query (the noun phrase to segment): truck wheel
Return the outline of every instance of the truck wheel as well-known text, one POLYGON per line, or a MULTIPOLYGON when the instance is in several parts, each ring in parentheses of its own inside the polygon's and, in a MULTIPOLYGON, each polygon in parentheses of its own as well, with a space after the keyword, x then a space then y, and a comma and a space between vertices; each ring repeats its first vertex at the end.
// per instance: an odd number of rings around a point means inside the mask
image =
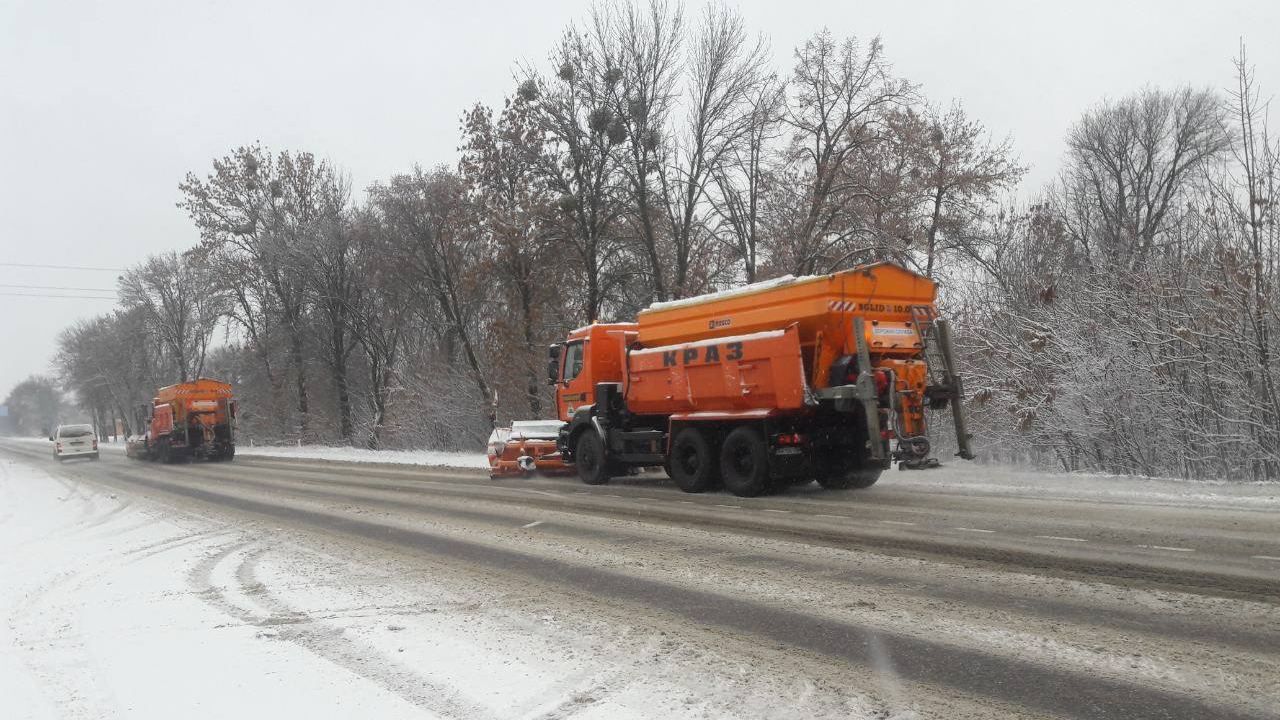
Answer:
POLYGON ((770 483, 767 450, 764 439, 759 431, 749 426, 741 426, 729 433, 724 442, 720 454, 721 474, 725 487, 735 495, 741 497, 754 497, 759 495, 770 487, 770 483))
POLYGON ((580 434, 576 443, 575 460, 579 476, 584 483, 590 485, 599 485, 607 483, 609 479, 608 464, 605 457, 605 449, 601 440, 597 433, 589 429, 580 434))
POLYGON ((668 463, 668 473, 680 489, 689 493, 702 493, 713 488, 719 478, 717 463, 704 433, 697 428, 689 427, 682 430, 675 438, 668 463))

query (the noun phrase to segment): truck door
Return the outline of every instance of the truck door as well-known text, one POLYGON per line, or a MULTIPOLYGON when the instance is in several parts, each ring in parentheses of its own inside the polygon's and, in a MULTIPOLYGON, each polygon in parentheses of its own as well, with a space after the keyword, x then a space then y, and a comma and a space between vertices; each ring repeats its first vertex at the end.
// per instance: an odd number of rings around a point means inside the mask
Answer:
POLYGON ((584 339, 566 342, 562 357, 561 372, 556 394, 559 414, 560 418, 566 422, 571 419, 576 409, 591 402, 590 373, 585 371, 586 361, 586 345, 587 341, 584 339))

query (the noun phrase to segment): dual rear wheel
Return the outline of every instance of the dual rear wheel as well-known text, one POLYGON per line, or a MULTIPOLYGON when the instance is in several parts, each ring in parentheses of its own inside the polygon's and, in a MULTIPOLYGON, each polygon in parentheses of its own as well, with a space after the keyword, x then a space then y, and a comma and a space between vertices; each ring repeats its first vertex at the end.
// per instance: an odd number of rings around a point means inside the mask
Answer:
POLYGON ((770 476, 767 449, 763 434, 755 427, 741 426, 730 431, 721 444, 718 453, 714 451, 706 433, 695 427, 687 427, 680 431, 673 442, 667 472, 684 492, 699 493, 714 489, 721 484, 736 496, 753 497, 769 491, 773 484, 770 476))
MULTIPOLYGON (((751 425, 741 425, 732 429, 724 438, 717 454, 706 432, 696 427, 684 427, 675 437, 665 469, 679 488, 688 493, 700 493, 715 489, 721 484, 737 497, 753 497, 774 491, 788 483, 771 478, 767 443, 761 430, 751 425)), ((621 474, 621 469, 608 461, 603 442, 597 433, 588 430, 579 435, 576 442, 574 462, 584 483, 592 485, 605 484, 612 475, 621 474)), ((871 487, 883 471, 879 468, 866 468, 857 463, 833 463, 834 467, 824 468, 817 481, 826 489, 858 489, 871 487)))

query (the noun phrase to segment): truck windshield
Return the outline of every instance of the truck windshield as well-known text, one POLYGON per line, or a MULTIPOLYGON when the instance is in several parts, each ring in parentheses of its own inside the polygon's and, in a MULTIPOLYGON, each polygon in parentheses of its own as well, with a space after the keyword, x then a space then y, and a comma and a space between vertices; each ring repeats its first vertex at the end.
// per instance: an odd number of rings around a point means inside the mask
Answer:
POLYGON ((583 366, 583 359, 584 341, 571 342, 567 347, 564 368, 563 381, 566 383, 574 379, 581 373, 583 366))

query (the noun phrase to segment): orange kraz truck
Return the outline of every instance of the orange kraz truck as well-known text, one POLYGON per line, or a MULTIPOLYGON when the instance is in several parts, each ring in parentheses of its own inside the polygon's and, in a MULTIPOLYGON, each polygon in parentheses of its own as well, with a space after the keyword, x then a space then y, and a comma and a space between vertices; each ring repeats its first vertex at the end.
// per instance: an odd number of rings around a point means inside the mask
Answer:
POLYGON ((895 459, 903 467, 931 467, 925 408, 952 408, 960 457, 973 458, 961 408, 962 382, 956 370, 947 323, 937 314, 933 281, 891 263, 878 263, 827 275, 773 280, 728 291, 649 306, 633 323, 597 323, 575 330, 550 349, 548 377, 555 387, 559 418, 564 422, 556 443, 563 457, 587 484, 600 484, 630 468, 661 465, 682 490, 699 493, 722 485, 738 496, 751 496, 814 480, 831 489, 868 488, 895 459))
POLYGON ((194 458, 214 460, 230 460, 234 455, 234 423, 237 409, 230 384, 205 378, 161 388, 152 402, 140 407, 146 430, 142 436, 130 438, 126 453, 131 457, 168 462, 194 458))

